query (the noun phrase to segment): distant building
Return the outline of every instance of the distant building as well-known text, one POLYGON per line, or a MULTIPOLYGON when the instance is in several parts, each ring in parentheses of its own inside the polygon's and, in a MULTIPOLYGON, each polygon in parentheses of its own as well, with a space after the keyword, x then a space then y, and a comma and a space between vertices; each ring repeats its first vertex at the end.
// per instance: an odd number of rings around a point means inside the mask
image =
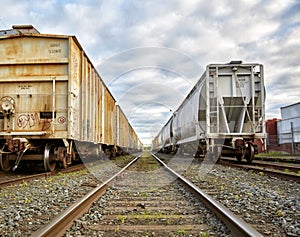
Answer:
POLYGON ((277 123, 278 139, 279 144, 282 145, 286 144, 290 144, 291 150, 290 154, 291 153, 300 153, 300 102, 294 104, 283 107, 281 107, 281 115, 282 119, 277 123))
POLYGON ((277 124, 280 120, 276 118, 272 118, 274 119, 267 120, 266 123, 266 131, 268 135, 267 136, 266 142, 267 150, 268 152, 273 151, 280 151, 281 148, 279 146, 278 137, 277 128, 277 124))
POLYGON ((276 119, 278 118, 271 119, 266 121, 266 131, 268 135, 266 143, 267 143, 267 152, 275 151, 279 151, 288 153, 293 154, 300 154, 300 102, 287 106, 281 107, 281 115, 282 119, 276 119))
POLYGON ((286 152, 292 154, 300 154, 300 102, 294 104, 286 106, 280 108, 281 112, 281 119, 273 118, 275 119, 270 119, 266 121, 266 130, 268 135, 267 140, 267 152, 273 151, 277 151, 286 152))

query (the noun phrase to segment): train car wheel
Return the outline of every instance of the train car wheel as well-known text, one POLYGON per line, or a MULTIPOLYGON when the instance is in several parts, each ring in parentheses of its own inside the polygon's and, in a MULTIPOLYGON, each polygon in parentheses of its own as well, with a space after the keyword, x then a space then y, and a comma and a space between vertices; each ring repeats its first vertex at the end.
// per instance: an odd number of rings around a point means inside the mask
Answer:
POLYGON ((54 171, 56 166, 56 162, 54 158, 55 158, 54 149, 55 148, 53 144, 48 144, 45 146, 44 155, 44 165, 45 171, 54 171))
POLYGON ((1 169, 5 172, 9 172, 11 170, 12 166, 10 160, 9 162, 9 158, 10 154, 0 154, 0 163, 1 169))
POLYGON ((248 163, 251 163, 254 158, 255 150, 254 146, 250 143, 249 143, 247 148, 246 149, 246 159, 248 163))

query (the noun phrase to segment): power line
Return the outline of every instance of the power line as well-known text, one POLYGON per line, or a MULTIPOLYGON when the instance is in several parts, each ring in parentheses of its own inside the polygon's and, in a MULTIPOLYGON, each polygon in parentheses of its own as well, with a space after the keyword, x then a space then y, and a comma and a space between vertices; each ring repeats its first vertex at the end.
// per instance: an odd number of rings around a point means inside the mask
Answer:
POLYGON ((4 22, 0 16, 0 21, 5 28, 6 30, 7 28, 7 27, 5 23, 4 22))

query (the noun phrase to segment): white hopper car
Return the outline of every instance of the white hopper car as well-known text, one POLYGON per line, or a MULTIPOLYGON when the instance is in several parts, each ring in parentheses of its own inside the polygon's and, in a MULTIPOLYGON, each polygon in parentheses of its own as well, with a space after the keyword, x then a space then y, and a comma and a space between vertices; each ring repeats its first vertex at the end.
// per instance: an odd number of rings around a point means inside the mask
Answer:
POLYGON ((260 139, 264 145, 266 136, 265 123, 265 94, 263 65, 255 63, 245 64, 240 61, 233 61, 227 64, 211 64, 207 66, 204 73, 180 106, 175 112, 153 141, 153 147, 155 151, 170 152, 186 152, 201 155, 211 154, 215 156, 235 156, 239 162, 244 158, 250 163, 257 152, 257 147, 253 141, 260 139))

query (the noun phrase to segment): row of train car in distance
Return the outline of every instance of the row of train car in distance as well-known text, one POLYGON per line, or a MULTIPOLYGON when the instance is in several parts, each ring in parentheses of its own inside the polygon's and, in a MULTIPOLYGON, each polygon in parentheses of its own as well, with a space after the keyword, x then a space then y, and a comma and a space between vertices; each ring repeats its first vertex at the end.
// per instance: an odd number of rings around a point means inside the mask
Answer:
POLYGON ((54 170, 56 165, 60 164, 65 167, 71 164, 78 154, 82 157, 104 153, 111 158, 119 153, 140 151, 144 148, 137 135, 119 106, 79 43, 75 36, 41 34, 31 25, 15 26, 11 29, 0 31, 0 164, 3 171, 15 170, 21 161, 31 165, 42 161, 46 170, 54 170))
POLYGON ((207 66, 205 71, 199 80, 185 99, 154 139, 152 144, 153 150, 168 153, 173 152, 188 153, 197 156, 204 156, 208 155, 218 159, 222 156, 234 156, 239 161, 245 158, 250 163, 257 152, 256 140, 260 140, 265 145, 266 132, 265 123, 265 93, 263 65, 255 63, 246 64, 241 61, 231 61, 230 63, 222 64, 211 64, 207 66))

